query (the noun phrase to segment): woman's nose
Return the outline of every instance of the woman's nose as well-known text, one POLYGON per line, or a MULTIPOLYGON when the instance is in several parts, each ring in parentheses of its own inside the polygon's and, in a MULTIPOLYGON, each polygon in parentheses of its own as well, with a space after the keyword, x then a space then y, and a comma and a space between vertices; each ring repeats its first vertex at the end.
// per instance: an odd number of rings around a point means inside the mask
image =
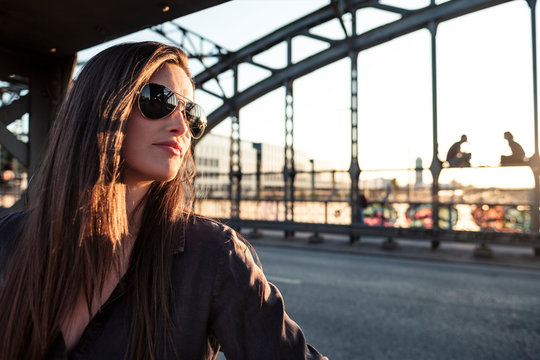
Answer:
POLYGON ((169 131, 173 133, 177 136, 183 136, 189 133, 184 113, 180 110, 179 106, 169 117, 169 131))

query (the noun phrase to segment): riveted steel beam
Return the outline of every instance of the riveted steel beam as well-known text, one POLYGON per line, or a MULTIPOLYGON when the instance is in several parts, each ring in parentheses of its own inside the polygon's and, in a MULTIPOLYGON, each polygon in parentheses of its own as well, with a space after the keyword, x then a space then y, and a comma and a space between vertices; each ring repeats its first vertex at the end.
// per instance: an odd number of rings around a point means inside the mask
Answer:
POLYGON ((240 157, 241 148, 240 135, 240 126, 239 113, 238 109, 231 112, 231 125, 230 148, 230 170, 229 174, 230 182, 230 188, 231 218, 240 218, 241 185, 241 177, 242 175, 240 157))
MULTIPOLYGON (((435 231, 439 230, 439 210, 440 206, 439 195, 439 177, 442 169, 442 165, 438 155, 438 117, 437 76, 437 62, 436 43, 437 23, 433 21, 427 26, 430 32, 431 40, 432 86, 432 126, 433 140, 432 144, 433 148, 432 161, 430 168, 433 180, 431 189, 432 195, 432 212, 433 228, 435 231)), ((439 246, 439 241, 435 238, 432 242, 432 249, 437 249, 439 246)))
POLYGON ((283 171, 284 177, 284 194, 285 216, 285 221, 294 221, 294 181, 296 173, 295 169, 294 158, 294 108, 293 85, 293 81, 287 81, 285 85, 286 89, 285 104, 285 136, 284 159, 284 167, 283 171))
POLYGON ((201 60, 204 58, 214 57, 220 59, 227 55, 230 52, 222 46, 216 43, 208 38, 194 32, 173 22, 157 25, 150 29, 168 40, 178 45, 192 58, 196 58, 201 60), (165 29, 165 24, 171 25, 176 31, 175 33, 167 32, 165 29))
MULTIPOLYGON (((535 190, 533 193, 533 202, 531 212, 531 219, 530 228, 531 232, 538 232, 540 229, 540 158, 539 149, 538 118, 538 96, 537 73, 536 19, 536 0, 527 0, 530 8, 531 18, 532 59, 533 85, 533 105, 534 113, 533 118, 535 151, 529 162, 532 171, 535 179, 535 190)), ((540 255, 540 248, 536 246, 535 251, 535 255, 540 255)))
MULTIPOLYGON (((351 160, 349 168, 349 173, 351 181, 350 201, 351 211, 351 223, 362 223, 362 217, 359 198, 359 179, 361 171, 358 160, 358 75, 358 54, 352 51, 350 55, 351 69, 351 149, 351 160)), ((357 238, 350 238, 351 242, 355 242, 357 238)))
MULTIPOLYGON (((381 26, 370 31, 341 40, 336 40, 331 47, 299 62, 281 69, 277 69, 268 77, 237 94, 232 100, 235 106, 242 107, 262 96, 276 89, 290 79, 296 79, 348 56, 350 51, 362 51, 426 27, 431 23, 438 23, 459 17, 463 15, 501 4, 512 0, 454 0, 439 5, 435 5, 412 11, 407 11, 402 18, 394 22, 381 26)), ((211 67, 206 71, 196 76, 195 80, 197 84, 204 87, 204 83, 214 78, 219 74, 228 70, 242 63, 251 61, 254 56, 261 53, 275 45, 294 37, 303 34, 311 28, 335 18, 337 14, 333 6, 329 5, 314 12, 264 37, 229 55, 221 62, 211 67)), ((231 110, 228 102, 222 105, 209 115, 208 131, 227 118, 231 110)), ((378 1, 372 1, 350 0, 345 11, 354 12, 359 9, 365 7, 382 8, 378 1)))
MULTIPOLYGON (((230 151, 230 171, 229 175, 230 179, 230 192, 231 214, 231 218, 240 218, 241 185, 241 179, 242 175, 241 166, 241 152, 240 129, 239 108, 234 108, 230 115, 231 119, 230 151)), ((234 70, 234 93, 236 94, 238 90, 238 84, 237 67, 234 70)))
POLYGON ((29 112, 29 106, 30 108, 29 100, 29 96, 23 96, 18 99, 12 102, 11 104, 2 106, 0 108, 0 121, 6 126, 10 124, 14 121, 21 118, 24 114, 29 112))
MULTIPOLYGON (((224 72, 231 68, 236 64, 248 61, 256 55, 261 53, 272 47, 297 35, 303 35, 306 30, 331 20, 336 17, 335 9, 332 5, 328 5, 285 26, 259 39, 239 50, 229 55, 227 59, 213 66, 208 70, 212 72, 205 72, 198 74, 195 78, 196 84, 203 84, 213 78, 212 74, 224 72)), ((361 0, 351 0, 348 5, 348 9, 366 6, 370 6, 371 1, 361 0)))
POLYGON ((24 167, 28 167, 29 163, 28 161, 29 159, 28 153, 29 153, 27 144, 19 140, 13 133, 8 130, 4 124, 0 124, 0 142, 1 146, 5 147, 24 167))

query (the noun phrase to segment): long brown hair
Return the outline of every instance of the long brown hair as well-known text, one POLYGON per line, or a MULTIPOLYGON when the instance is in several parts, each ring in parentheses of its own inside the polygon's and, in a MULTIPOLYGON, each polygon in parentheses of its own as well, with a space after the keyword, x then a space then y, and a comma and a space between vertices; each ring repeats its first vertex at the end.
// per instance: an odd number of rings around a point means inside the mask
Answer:
MULTIPOLYGON (((125 186, 122 182, 123 164, 122 148, 128 116, 136 100, 137 90, 166 62, 177 64, 190 76, 185 53, 178 48, 153 42, 143 42, 118 45, 104 50, 88 62, 79 75, 60 110, 51 132, 49 147, 35 180, 18 245, 6 271, 4 287, 0 293, 0 359, 39 359, 45 357, 82 290, 91 313, 94 294, 102 292, 106 275, 118 267, 123 238, 129 233, 125 199, 125 186)), ((177 177, 169 182, 154 182, 143 200, 141 223, 126 276, 131 280, 129 296, 133 307, 129 346, 125 355, 130 358, 157 359, 167 351, 172 325, 169 303, 171 292, 171 254, 179 229, 190 214, 192 198, 191 180, 194 170, 191 154, 187 154, 177 177)))

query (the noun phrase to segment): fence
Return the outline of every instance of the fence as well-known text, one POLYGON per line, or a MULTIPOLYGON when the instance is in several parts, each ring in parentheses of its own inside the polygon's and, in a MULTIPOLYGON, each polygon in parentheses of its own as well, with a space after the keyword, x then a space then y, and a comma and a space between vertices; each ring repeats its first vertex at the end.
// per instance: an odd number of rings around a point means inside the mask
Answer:
MULTIPOLYGON (((228 174, 216 174, 212 179, 222 181, 219 186, 208 181, 203 174, 195 183, 200 196, 195 205, 195 211, 208 216, 224 219, 238 227, 257 227, 287 230, 302 229, 302 224, 317 232, 339 232, 350 235, 375 234, 391 237, 403 235, 431 240, 435 238, 474 242, 512 244, 540 247, 538 232, 531 231, 531 199, 533 189, 526 188, 518 189, 480 188, 455 184, 441 185, 438 195, 438 226, 434 228, 431 184, 420 182, 400 182, 396 178, 390 179, 375 177, 360 182, 360 192, 366 195, 369 205, 362 209, 360 218, 353 222, 352 218, 350 177, 346 171, 298 172, 295 178, 293 211, 295 220, 285 222, 284 183, 283 174, 278 172, 241 175, 240 216, 231 220, 231 201, 229 194, 228 174), (214 191, 208 191, 209 184, 214 191)), ((403 170, 406 174, 402 178, 419 179, 417 170, 403 170)))

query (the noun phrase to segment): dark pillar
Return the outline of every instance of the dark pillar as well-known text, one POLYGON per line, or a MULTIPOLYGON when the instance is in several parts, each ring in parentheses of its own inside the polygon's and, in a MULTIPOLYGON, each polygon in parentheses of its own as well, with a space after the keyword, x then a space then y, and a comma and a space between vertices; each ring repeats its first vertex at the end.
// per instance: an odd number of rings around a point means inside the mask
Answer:
MULTIPOLYGON (((0 143, 7 148, 28 171, 29 178, 36 172, 42 159, 46 147, 49 130, 62 102, 72 76, 76 61, 76 55, 60 56, 31 54, 0 48, 0 79, 11 83, 20 84, 28 86, 29 94, 18 100, 18 104, 12 104, 11 109, 3 109, 2 116, 8 117, 2 119, 0 126, 0 143), (29 115, 29 126, 28 143, 23 143, 4 127, 14 121, 27 111, 29 115)), ((0 216, 14 210, 25 207, 22 198, 12 208, 1 212, 0 216)))
MULTIPOLYGON (((285 137, 284 160, 284 167, 283 171, 284 181, 284 195, 285 217, 285 221, 290 223, 294 221, 294 181, 296 173, 295 169, 294 158, 294 109, 293 105, 294 101, 293 94, 293 81, 291 79, 285 83, 286 89, 285 120, 285 137)), ((294 232, 290 230, 285 230, 285 238, 290 239, 294 236, 294 232)))
POLYGON ((430 168, 433 180, 432 185, 432 208, 433 232, 432 249, 434 250, 438 248, 440 244, 438 239, 439 221, 439 178, 442 167, 442 164, 438 156, 438 146, 437 95, 437 75, 436 52, 436 33, 438 24, 433 21, 427 25, 431 35, 431 48, 432 70, 432 110, 433 132, 433 151, 432 162, 430 168))
POLYGON ((230 150, 230 170, 229 174, 230 182, 230 191, 229 191, 231 206, 231 218, 238 219, 240 216, 240 206, 241 184, 241 175, 240 152, 239 118, 239 112, 236 108, 231 114, 231 127, 230 150))
MULTIPOLYGON (((241 152, 240 133, 239 110, 235 105, 230 115, 231 119, 230 155, 230 170, 229 174, 230 182, 230 187, 229 191, 231 207, 231 219, 240 219, 241 176, 242 178, 241 168, 241 152)), ((238 89, 238 70, 236 66, 233 70, 234 82, 233 87, 234 95, 236 96, 238 89)))
MULTIPOLYGON (((358 88, 357 63, 358 53, 351 51, 349 55, 351 63, 351 160, 349 169, 349 173, 351 180, 350 198, 351 214, 351 224, 360 223, 361 218, 359 202, 359 179, 361 170, 360 169, 358 161, 358 88)), ((350 243, 352 244, 360 239, 359 235, 350 235, 350 243)))
POLYGON ((540 160, 539 149, 538 126, 538 104, 537 81, 537 68, 536 45, 536 18, 535 14, 536 4, 536 0, 527 0, 531 11, 531 24, 532 46, 532 57, 533 79, 533 96, 534 116, 533 120, 534 126, 534 133, 535 147, 533 156, 531 157, 530 164, 532 170, 535 178, 535 188, 531 210, 531 232, 538 232, 540 227, 540 214, 539 210, 540 204, 540 182, 539 178, 540 174, 540 160))
MULTIPOLYGON (((535 181, 535 186, 531 208, 531 233, 538 233, 540 226, 540 156, 539 152, 538 121, 538 102, 537 79, 537 67, 536 44, 536 0, 527 0, 531 11, 531 24, 532 46, 533 87, 534 125, 534 134, 535 146, 534 153, 530 160, 529 164, 532 170, 535 181)), ((540 256, 540 246, 533 249, 536 256, 540 256)))
MULTIPOLYGON (((311 197, 310 195, 311 200, 315 200, 316 198, 316 180, 315 163, 314 159, 310 159, 311 169, 311 197)), ((311 243, 320 243, 324 242, 324 238, 317 231, 307 240, 311 243)), ((325 223, 327 223, 327 214, 326 205, 325 208, 325 223)))
POLYGON ((262 156, 262 143, 253 143, 253 147, 256 151, 256 200, 259 201, 261 200, 261 178, 262 156))
MULTIPOLYGON (((262 156, 262 143, 253 143, 252 145, 256 152, 256 174, 255 172, 256 180, 256 189, 255 196, 257 204, 259 204, 261 200, 261 178, 262 156)), ((259 228, 254 228, 249 235, 250 238, 262 238, 262 233, 257 229, 259 228)))
POLYGON ((314 159, 310 159, 311 171, 311 200, 315 200, 316 198, 316 178, 315 167, 315 163, 314 159))
POLYGON ((28 164, 29 178, 34 174, 40 164, 46 147, 49 130, 62 102, 71 79, 76 62, 76 56, 55 57, 53 56, 36 56, 31 57, 29 77, 30 103, 29 140, 29 160, 28 164))

